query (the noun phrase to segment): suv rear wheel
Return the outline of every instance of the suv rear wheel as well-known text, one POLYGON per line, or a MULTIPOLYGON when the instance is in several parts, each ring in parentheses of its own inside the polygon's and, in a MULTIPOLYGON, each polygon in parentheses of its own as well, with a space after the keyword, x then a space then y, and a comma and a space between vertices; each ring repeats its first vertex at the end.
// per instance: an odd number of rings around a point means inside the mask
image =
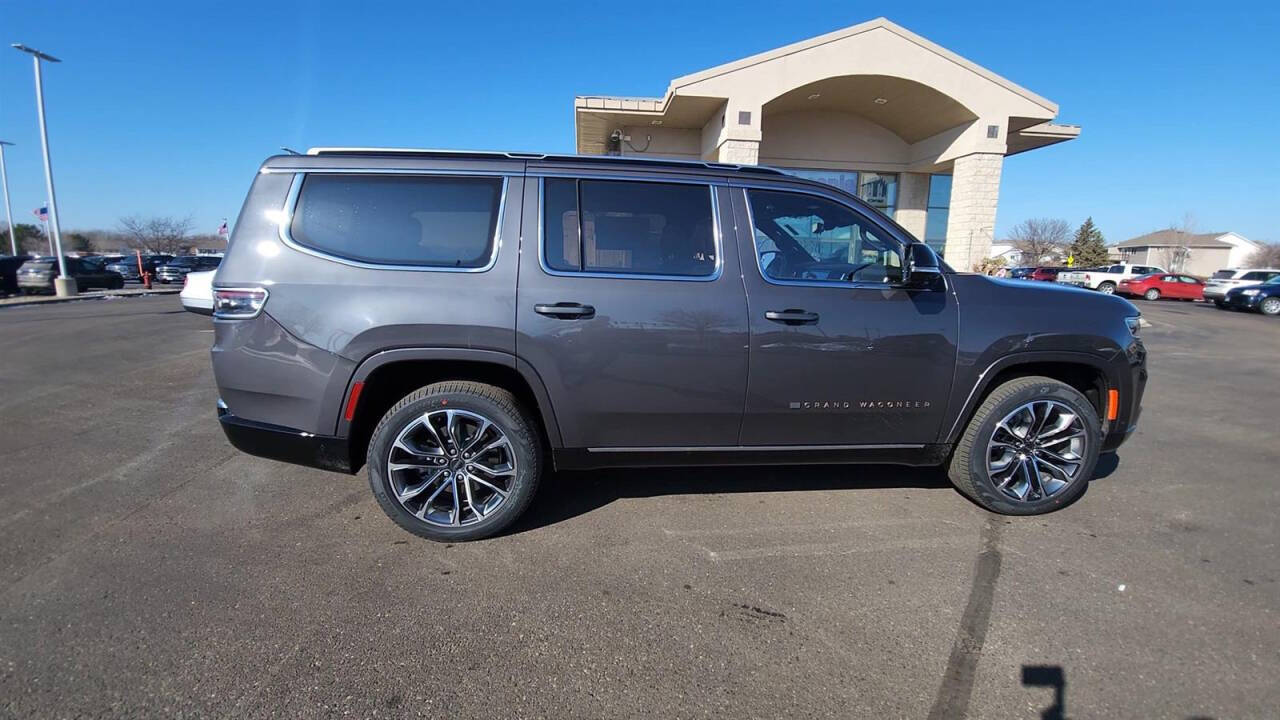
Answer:
POLYGON ((1080 392, 1062 382, 1046 377, 1027 377, 1010 380, 995 389, 974 414, 954 452, 948 470, 952 482, 962 492, 988 510, 1004 514, 1027 515, 1046 513, 1069 503, 1083 492, 1096 466, 1100 446, 1101 432, 1097 410, 1080 392))
POLYGON ((479 539, 500 532, 524 512, 534 495, 542 468, 542 447, 528 414, 508 391, 481 383, 453 381, 426 386, 404 398, 385 414, 371 437, 367 459, 371 488, 380 506, 392 520, 408 531, 433 541, 457 541, 479 539))
POLYGON ((1097 288, 1098 291, 1104 294, 1114 294, 1116 290, 1116 284, 1110 281, 1103 281, 1097 288))

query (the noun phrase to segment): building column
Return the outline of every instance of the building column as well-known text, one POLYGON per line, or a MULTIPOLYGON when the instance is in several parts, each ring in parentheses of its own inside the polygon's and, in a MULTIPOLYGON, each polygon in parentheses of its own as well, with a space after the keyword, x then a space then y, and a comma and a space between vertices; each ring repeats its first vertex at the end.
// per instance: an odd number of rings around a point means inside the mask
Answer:
POLYGON ((758 165, 759 149, 760 141, 750 140, 741 140, 729 139, 721 143, 717 150, 715 162, 743 165, 758 165))
POLYGON ((893 218, 905 229, 922 242, 925 238, 928 204, 930 176, 925 173, 899 173, 898 185, 897 206, 893 218))
POLYGON ((972 271, 976 264, 989 257, 993 239, 1003 160, 1003 155, 994 153, 976 153, 957 158, 954 162, 949 217, 944 254, 947 262, 958 271, 972 271))

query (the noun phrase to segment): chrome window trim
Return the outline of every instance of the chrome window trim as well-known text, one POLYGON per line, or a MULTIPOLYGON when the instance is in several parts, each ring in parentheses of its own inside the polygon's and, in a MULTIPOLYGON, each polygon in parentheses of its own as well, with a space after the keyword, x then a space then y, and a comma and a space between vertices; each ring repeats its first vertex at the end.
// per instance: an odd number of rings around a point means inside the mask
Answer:
POLYGON ((771 445, 749 446, 667 446, 601 447, 587 447, 588 453, 613 453, 670 452, 675 453, 698 452, 766 452, 789 451, 842 450, 918 449, 924 448, 925 444, 875 444, 853 445, 845 444, 843 445, 771 445))
MULTIPOLYGON (((712 282, 722 277, 724 258, 724 244, 721 230, 717 192, 718 185, 705 181, 686 181, 682 184, 705 185, 709 188, 716 255, 715 267, 710 275, 692 276, 628 273, 616 273, 597 271, 564 271, 551 268, 546 261, 545 250, 545 206, 544 197, 545 177, 538 175, 538 218, 537 222, 538 234, 538 253, 539 265, 545 274, 558 277, 573 277, 691 282, 712 282)), ((562 176, 552 176, 559 179, 604 179, 614 181, 667 183, 665 179, 658 178, 634 179, 629 177, 621 179, 615 175, 604 176, 599 178, 576 174, 562 176)))
POLYGON ((402 167, 376 168, 365 166, 347 168, 326 166, 310 168, 274 167, 262 167, 259 174, 340 174, 363 175, 435 175, 458 176, 515 177, 523 177, 523 171, 518 169, 500 170, 478 170, 431 168, 406 168, 402 167))
POLYGON ((734 183, 733 187, 741 192, 741 198, 747 214, 749 238, 755 259, 755 265, 761 277, 766 283, 779 286, 832 288, 839 289, 898 289, 899 286, 886 282, 871 282, 861 281, 855 282, 808 280, 784 280, 772 278, 765 272, 760 262, 760 256, 755 237, 756 227, 748 190, 753 189, 777 192, 788 192, 813 196, 833 202, 846 208, 858 218, 865 218, 871 226, 879 229, 900 246, 900 261, 905 268, 907 246, 893 230, 856 209, 847 202, 835 195, 808 188, 803 189, 752 183, 734 183))
MULTIPOLYGON (((279 223, 278 234, 282 243, 299 252, 325 260, 364 269, 427 272, 482 273, 491 270, 496 264, 500 250, 510 178, 505 175, 490 173, 403 173, 414 174, 486 176, 501 179, 500 197, 490 257, 482 267, 464 268, 387 263, 373 263, 339 256, 303 245, 291 237, 291 226, 305 176, 312 171, 308 170, 294 173, 279 223)), ((349 174, 372 175, 385 174, 380 172, 354 172, 349 174)))

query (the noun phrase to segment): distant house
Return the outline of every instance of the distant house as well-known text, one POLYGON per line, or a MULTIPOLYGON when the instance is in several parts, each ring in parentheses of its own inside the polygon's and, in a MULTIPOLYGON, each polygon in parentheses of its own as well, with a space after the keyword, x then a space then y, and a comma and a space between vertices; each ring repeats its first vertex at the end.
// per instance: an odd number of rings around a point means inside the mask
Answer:
POLYGON ((1020 258, 1020 252, 1010 244, 1006 243, 994 243, 991 247, 990 258, 1003 258, 1006 264, 1010 266, 1016 265, 1020 258))
POLYGON ((1159 266, 1171 271, 1178 271, 1207 277, 1219 269, 1243 267, 1254 252, 1259 249, 1259 245, 1234 232, 1223 232, 1194 234, 1166 228, 1118 243, 1114 248, 1119 251, 1121 260, 1126 263, 1159 266))

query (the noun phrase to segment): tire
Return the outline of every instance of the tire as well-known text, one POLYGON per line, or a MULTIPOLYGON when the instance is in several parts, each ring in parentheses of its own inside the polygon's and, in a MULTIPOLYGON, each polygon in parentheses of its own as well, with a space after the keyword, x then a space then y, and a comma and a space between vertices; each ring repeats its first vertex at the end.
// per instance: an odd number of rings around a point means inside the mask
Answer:
POLYGON ((1226 304, 1224 300, 1219 299, 1215 299, 1213 302, 1215 306, 1219 309, 1225 310, 1228 309, 1226 304))
POLYGON ((383 416, 370 438, 367 460, 371 489, 382 510, 403 529, 429 540, 449 542, 475 540, 498 534, 524 513, 535 494, 543 468, 542 444, 533 419, 510 392, 497 387, 473 382, 449 381, 425 386, 402 399, 383 416), (468 444, 491 445, 500 432, 507 442, 467 460, 461 457, 468 444), (462 442, 451 443, 442 423, 457 421, 462 442), (425 468, 403 467, 391 470, 392 456, 400 463, 428 463, 425 468), (485 468, 512 467, 510 474, 498 478, 485 468), (406 493, 405 501, 398 500, 398 492, 406 493), (406 492, 425 487, 409 497, 406 492), (480 429, 482 421, 492 426, 480 429), (420 452, 406 452, 411 447, 420 452))
POLYGON ((1104 281, 1097 288, 1098 291, 1104 294, 1114 294, 1116 290, 1116 284, 1109 281, 1104 281))
POLYGON ((1146 300, 1151 301, 1157 301, 1160 297, 1160 293, 1159 289, 1155 288, 1151 288, 1144 292, 1143 296, 1146 300))
POLYGON ((1262 314, 1269 316, 1275 316, 1280 315, 1280 296, 1273 296, 1263 299, 1259 305, 1259 309, 1262 314))
MULTIPOLYGON (((1047 377, 1032 376, 1013 379, 1000 385, 989 394, 970 420, 953 453, 948 468, 948 475, 956 488, 987 510, 1006 515, 1034 515, 1053 511, 1070 503, 1084 491, 1095 469, 1101 445, 1101 428, 1097 410, 1084 395, 1064 383, 1047 377), (1053 447, 1062 455, 1078 461, 1065 482, 1045 469, 1052 483, 1064 483, 1055 489, 1036 497, 1028 470, 1019 469, 1018 453, 1011 451, 1014 482, 1003 490, 993 481, 989 465, 991 453, 1002 451, 989 444, 998 431, 1002 440, 1010 437, 997 427, 1011 414, 1032 403, 1041 408, 1060 408, 1054 423, 1066 417, 1063 410, 1075 416, 1064 432, 1075 434, 1078 422, 1082 445, 1077 447, 1074 440, 1053 447), (1022 484, 1027 486, 1025 499, 1013 498, 1022 484)), ((1040 468, 1048 462, 1033 462, 1028 467, 1040 468)), ((1050 487, 1041 480, 1042 491, 1050 487)))

